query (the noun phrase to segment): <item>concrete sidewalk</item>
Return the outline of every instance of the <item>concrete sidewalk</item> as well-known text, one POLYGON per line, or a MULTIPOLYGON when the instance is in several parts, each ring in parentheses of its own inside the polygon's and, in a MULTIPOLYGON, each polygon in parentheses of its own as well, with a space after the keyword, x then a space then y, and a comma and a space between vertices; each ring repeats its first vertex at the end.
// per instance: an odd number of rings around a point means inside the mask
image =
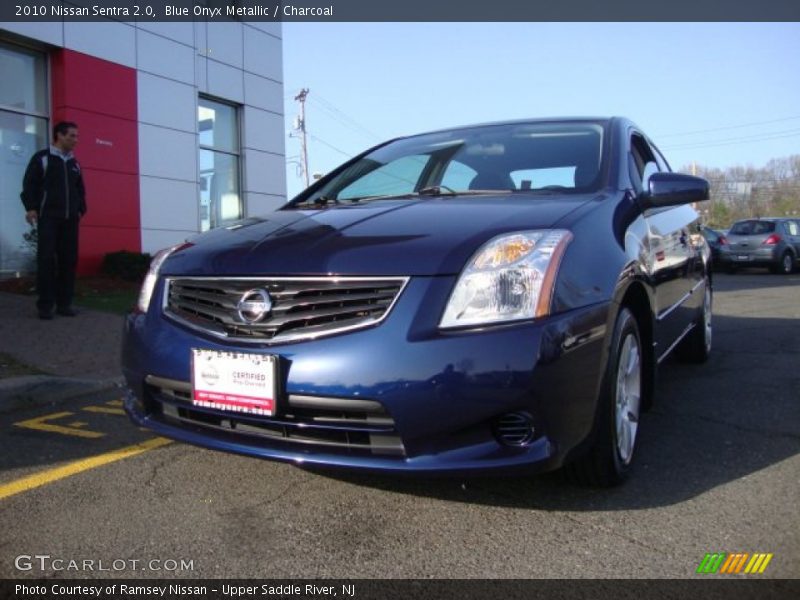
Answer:
POLYGON ((42 372, 43 374, 4 378, 0 378, 0 412, 23 405, 55 402, 79 395, 122 385, 120 367, 120 351, 123 317, 114 314, 82 309, 77 317, 56 317, 51 321, 38 320, 34 297, 0 292, 0 352, 23 364, 42 372))

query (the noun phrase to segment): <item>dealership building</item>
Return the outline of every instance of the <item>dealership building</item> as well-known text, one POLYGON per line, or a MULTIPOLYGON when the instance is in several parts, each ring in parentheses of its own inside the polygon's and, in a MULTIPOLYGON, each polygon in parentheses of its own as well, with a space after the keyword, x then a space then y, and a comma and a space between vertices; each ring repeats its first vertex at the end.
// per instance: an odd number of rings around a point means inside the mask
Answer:
POLYGON ((121 250, 152 253, 202 231, 273 210, 286 200, 281 24, 258 21, 131 23, 108 20, 103 22, 0 23, 0 185, 0 277, 12 277, 33 267, 31 246, 23 237, 28 231, 20 198, 22 176, 31 154, 51 143, 51 127, 60 120, 73 121, 79 125, 79 144, 74 152, 81 165, 87 189, 88 212, 81 223, 79 274, 97 273, 104 254, 121 250))

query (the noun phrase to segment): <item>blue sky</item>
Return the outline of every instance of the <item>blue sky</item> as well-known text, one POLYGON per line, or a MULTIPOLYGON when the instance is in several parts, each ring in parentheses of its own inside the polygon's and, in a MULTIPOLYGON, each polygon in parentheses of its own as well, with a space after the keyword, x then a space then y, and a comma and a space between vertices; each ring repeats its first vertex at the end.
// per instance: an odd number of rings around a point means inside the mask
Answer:
MULTIPOLYGON (((370 146, 388 138, 451 126, 528 117, 618 115, 630 117, 652 137, 676 170, 692 163, 723 168, 736 165, 761 167, 770 159, 800 154, 800 23, 283 23, 286 133, 299 109, 293 97, 300 88, 310 88, 306 109, 310 171, 323 173, 370 146)), ((295 167, 301 146, 296 138, 286 138, 288 197, 304 187, 295 167)))

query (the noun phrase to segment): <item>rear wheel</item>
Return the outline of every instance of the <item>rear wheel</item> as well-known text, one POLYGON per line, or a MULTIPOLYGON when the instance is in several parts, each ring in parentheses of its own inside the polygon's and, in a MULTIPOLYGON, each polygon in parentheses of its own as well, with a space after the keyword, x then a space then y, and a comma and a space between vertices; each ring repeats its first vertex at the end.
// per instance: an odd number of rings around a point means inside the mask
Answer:
POLYGON ((787 275, 792 273, 794 269, 794 256, 787 250, 782 256, 778 268, 778 272, 781 274, 787 275))
POLYGON ((712 344, 712 292, 710 282, 706 278, 705 285, 704 298, 701 317, 694 327, 681 342, 676 349, 676 353, 678 358, 686 362, 697 363, 703 363, 707 361, 710 355, 712 344))
POLYGON ((642 399, 643 365, 642 343, 636 318, 628 308, 623 307, 617 317, 602 389, 598 403, 594 440, 587 454, 568 466, 567 473, 577 482, 586 485, 609 487, 623 482, 627 477, 635 453, 642 399))

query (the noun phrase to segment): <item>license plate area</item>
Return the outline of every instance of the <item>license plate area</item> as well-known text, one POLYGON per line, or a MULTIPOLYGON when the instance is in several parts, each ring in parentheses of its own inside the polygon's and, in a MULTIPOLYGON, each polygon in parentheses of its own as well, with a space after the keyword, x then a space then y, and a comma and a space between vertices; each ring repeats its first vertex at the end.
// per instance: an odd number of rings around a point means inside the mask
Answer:
POLYGON ((277 396, 277 357, 273 355, 212 350, 192 348, 192 405, 232 412, 268 416, 273 416, 276 410, 277 396))

